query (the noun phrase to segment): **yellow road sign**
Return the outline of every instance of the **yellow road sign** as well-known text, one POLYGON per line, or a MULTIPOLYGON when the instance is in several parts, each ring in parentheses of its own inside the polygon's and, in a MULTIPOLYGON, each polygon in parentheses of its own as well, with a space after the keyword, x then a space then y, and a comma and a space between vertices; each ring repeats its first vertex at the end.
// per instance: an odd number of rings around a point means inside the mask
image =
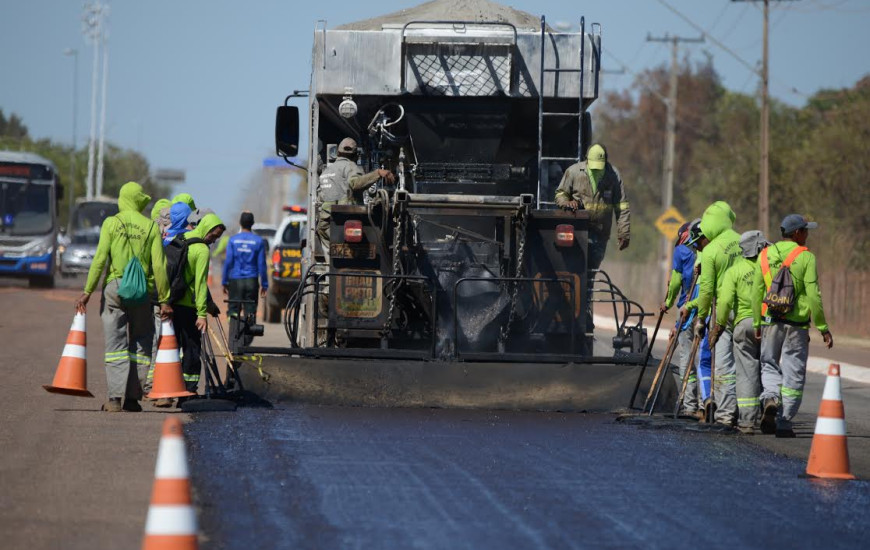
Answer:
POLYGON ((676 238, 680 227, 686 220, 676 208, 672 206, 665 211, 656 219, 655 224, 656 228, 667 238, 672 240, 676 238))

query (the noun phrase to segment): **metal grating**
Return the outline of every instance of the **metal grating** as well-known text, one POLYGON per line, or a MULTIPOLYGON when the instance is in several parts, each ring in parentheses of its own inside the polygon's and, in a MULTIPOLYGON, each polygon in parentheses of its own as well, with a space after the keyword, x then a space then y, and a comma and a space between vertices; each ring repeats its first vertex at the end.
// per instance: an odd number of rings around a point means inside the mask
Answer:
POLYGON ((413 92, 428 95, 451 96, 488 96, 509 94, 511 78, 511 47, 503 45, 459 44, 408 44, 407 58, 408 67, 406 72, 409 82, 408 88, 413 92))

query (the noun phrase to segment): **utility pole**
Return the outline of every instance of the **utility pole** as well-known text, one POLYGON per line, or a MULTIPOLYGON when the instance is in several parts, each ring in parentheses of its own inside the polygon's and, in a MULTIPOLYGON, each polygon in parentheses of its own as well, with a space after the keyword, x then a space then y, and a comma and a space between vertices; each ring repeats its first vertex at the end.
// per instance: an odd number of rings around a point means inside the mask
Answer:
POLYGON ((76 152, 77 154, 77 122, 78 100, 78 50, 73 48, 67 48, 64 52, 64 56, 72 56, 74 61, 73 76, 72 103, 72 146, 70 156, 70 177, 68 185, 69 190, 68 199, 68 225, 72 223, 72 217, 74 208, 75 196, 76 152))
POLYGON ((758 207, 758 227, 765 235, 769 235, 770 224, 769 219, 769 147, 770 143, 769 120, 769 5, 771 0, 730 0, 734 2, 747 1, 754 2, 759 1, 763 2, 763 37, 761 83, 761 110, 760 133, 760 155, 759 178, 758 207))
POLYGON ((100 52, 100 47, 103 41, 104 19, 109 9, 97 0, 85 5, 85 12, 83 16, 83 32, 85 36, 93 45, 92 83, 90 133, 88 152, 88 170, 86 184, 86 199, 91 200, 94 195, 95 157, 97 118, 98 85, 100 52))
MULTIPOLYGON (((668 96, 664 102, 666 106, 666 138, 665 157, 663 165, 662 196, 662 212, 668 210, 673 204, 674 167, 675 163, 676 115, 679 66, 679 43, 704 43, 704 37, 690 38, 666 34, 661 37, 653 37, 648 33, 647 42, 661 42, 670 43, 672 47, 671 58, 670 79, 668 96)), ((667 273, 672 251, 672 244, 666 236, 662 238, 662 255, 664 267, 663 273, 667 273)))
POLYGON ((108 63, 108 45, 107 34, 104 29, 102 36, 103 63, 102 70, 102 94, 99 137, 99 141, 96 176, 96 190, 95 192, 96 196, 101 196, 103 192, 104 154, 105 133, 107 102, 107 85, 108 63))

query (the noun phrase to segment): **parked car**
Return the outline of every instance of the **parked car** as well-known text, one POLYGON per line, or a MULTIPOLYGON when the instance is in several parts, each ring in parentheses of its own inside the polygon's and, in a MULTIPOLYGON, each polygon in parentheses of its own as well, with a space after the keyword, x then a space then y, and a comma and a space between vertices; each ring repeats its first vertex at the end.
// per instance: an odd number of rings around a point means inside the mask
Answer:
POLYGON ((60 255, 60 271, 62 276, 70 276, 82 273, 87 273, 93 260, 99 240, 101 225, 105 219, 118 213, 118 205, 116 199, 106 198, 97 198, 93 200, 78 200, 70 222, 70 227, 66 235, 66 242, 60 255))
POLYGON ((254 223, 252 230, 254 233, 266 240, 267 246, 267 250, 271 250, 274 245, 274 239, 278 228, 275 225, 262 223, 254 223))
POLYGON ((270 283, 264 311, 264 321, 269 322, 280 322, 281 314, 290 297, 297 289, 301 281, 302 249, 304 245, 307 223, 307 216, 306 209, 298 206, 290 206, 283 209, 289 213, 277 229, 274 238, 274 245, 271 250, 270 273, 270 283))

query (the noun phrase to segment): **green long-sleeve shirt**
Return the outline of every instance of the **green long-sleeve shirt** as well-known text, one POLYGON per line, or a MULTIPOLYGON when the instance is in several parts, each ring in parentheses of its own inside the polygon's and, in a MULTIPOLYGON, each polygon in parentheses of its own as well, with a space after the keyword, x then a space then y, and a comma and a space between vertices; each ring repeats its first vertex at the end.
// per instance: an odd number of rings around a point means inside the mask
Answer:
POLYGON ((745 258, 739 258, 724 274, 721 288, 717 296, 717 325, 728 326, 729 315, 734 311, 734 326, 743 320, 752 317, 752 292, 754 277, 755 261, 745 258))
MULTIPOLYGON (((822 300, 818 280, 818 275, 815 255, 807 250, 800 254, 789 267, 794 284, 795 300, 794 309, 784 317, 787 322, 808 328, 811 320, 821 333, 828 332, 828 327, 823 309, 822 300)), ((752 306, 753 324, 756 329, 772 321, 768 318, 762 319, 761 314, 762 303, 767 290, 759 261, 754 270, 752 294, 752 306)), ((777 272, 785 259, 794 248, 798 246, 794 241, 781 241, 768 247, 767 251, 771 278, 775 277, 777 272)))
POLYGON ((159 303, 166 303, 169 298, 169 285, 160 229, 141 212, 150 201, 150 197, 144 193, 139 183, 129 182, 121 188, 119 195, 119 214, 106 219, 101 226, 100 237, 95 255, 89 270, 84 292, 90 294, 95 291, 104 269, 108 266, 104 284, 121 278, 125 267, 134 254, 139 258, 145 273, 149 292, 157 295, 159 303))
POLYGON ((705 247, 702 255, 701 272, 698 283, 699 289, 698 297, 684 305, 688 310, 697 309, 699 318, 704 320, 709 313, 713 298, 717 297, 726 271, 742 253, 739 244, 740 237, 732 228, 735 216, 729 205, 723 201, 717 201, 709 206, 702 217, 700 226, 703 233, 710 241, 705 247))
MULTIPOLYGON (((189 245, 188 250, 187 263, 185 267, 184 276, 189 288, 184 296, 178 301, 178 305, 195 308, 198 317, 203 318, 207 317, 207 310, 208 290, 207 281, 211 254, 208 245, 198 243, 189 245)), ((209 213, 199 222, 196 228, 184 234, 184 239, 197 238, 203 239, 214 228, 223 224, 219 217, 213 213, 209 213)))

